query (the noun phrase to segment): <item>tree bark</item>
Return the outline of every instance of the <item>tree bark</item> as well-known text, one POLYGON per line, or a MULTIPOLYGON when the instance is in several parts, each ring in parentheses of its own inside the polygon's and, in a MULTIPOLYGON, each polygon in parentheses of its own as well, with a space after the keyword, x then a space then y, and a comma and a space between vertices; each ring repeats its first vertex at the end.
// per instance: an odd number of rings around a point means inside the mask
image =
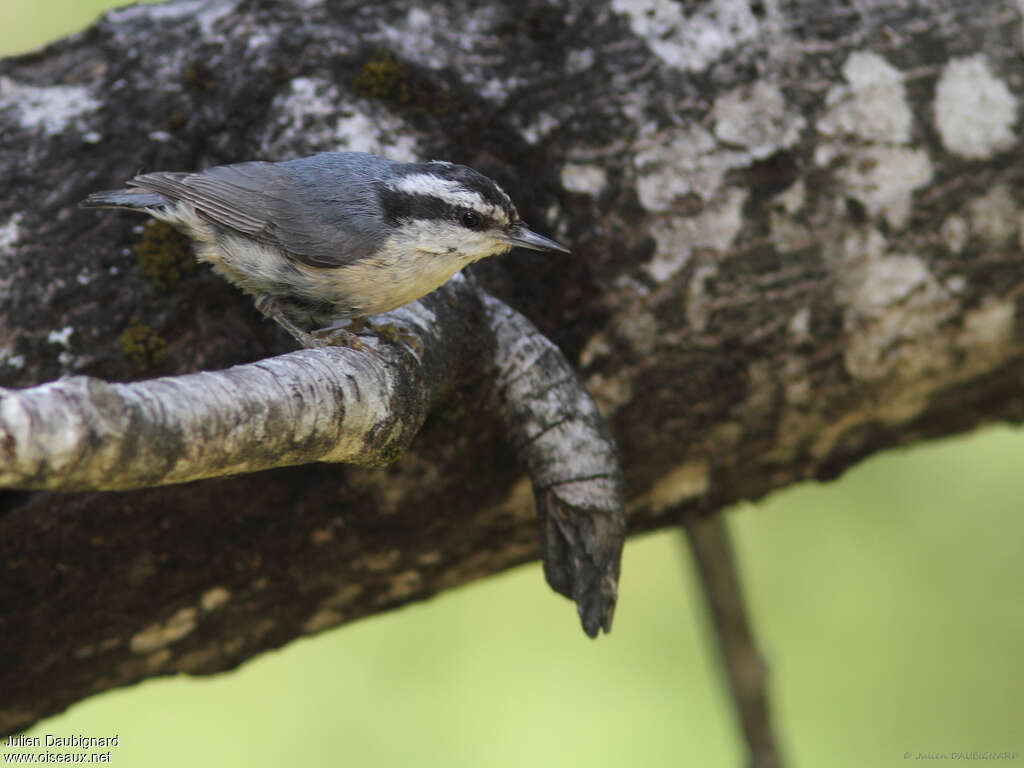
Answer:
MULTIPOLYGON (((220 370, 293 351, 291 339, 261 319, 246 298, 185 258, 180 242, 127 216, 76 209, 77 201, 143 170, 185 170, 250 159, 281 159, 337 148, 464 162, 499 180, 533 227, 572 245, 572 257, 520 253, 475 265, 472 279, 533 322, 580 370, 622 452, 631 533, 657 528, 808 478, 829 479, 876 450, 1022 417, 1021 249, 1023 144, 1017 133, 1023 71, 1020 7, 1012 2, 649 0, 447 3, 409 10, 404 3, 179 2, 114 11, 89 30, 31 55, 0 61, 0 386, 28 387, 73 374, 111 382, 220 370)), ((0 732, 14 732, 92 693, 160 674, 218 672, 299 636, 418 599, 538 556, 540 541, 530 488, 511 435, 520 423, 491 406, 509 381, 492 372, 441 387, 414 441, 384 470, 318 463, 183 484, 115 492, 7 491, 0 500, 0 732)), ((470 307, 456 307, 468 340, 483 334, 470 307)))

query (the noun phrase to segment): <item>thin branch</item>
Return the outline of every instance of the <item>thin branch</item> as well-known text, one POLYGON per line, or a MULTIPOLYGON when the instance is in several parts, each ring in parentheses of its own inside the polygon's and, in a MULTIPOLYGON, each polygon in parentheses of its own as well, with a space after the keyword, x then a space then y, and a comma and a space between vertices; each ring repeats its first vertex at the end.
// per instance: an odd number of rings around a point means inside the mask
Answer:
POLYGON ((684 527, 701 579, 708 608, 712 616, 721 659, 724 664, 732 696, 749 751, 749 767, 754 768, 779 768, 783 765, 772 728, 767 693, 767 668, 755 645, 744 604, 741 585, 726 524, 720 514, 709 518, 689 520, 684 527))
MULTIPOLYGON (((57 490, 119 490, 183 482, 318 461, 382 465, 408 445, 420 427, 432 402, 449 382, 443 376, 453 368, 429 359, 457 354, 453 345, 441 339, 434 310, 444 305, 437 296, 428 304, 419 303, 390 313, 386 319, 403 329, 397 344, 383 344, 373 336, 364 336, 364 349, 336 348, 304 350, 225 370, 127 383, 111 383, 88 377, 74 377, 26 389, 0 391, 0 487, 57 490), (427 376, 425 369, 434 368, 443 373, 427 376)), ((462 280, 447 290, 467 292, 462 280)))

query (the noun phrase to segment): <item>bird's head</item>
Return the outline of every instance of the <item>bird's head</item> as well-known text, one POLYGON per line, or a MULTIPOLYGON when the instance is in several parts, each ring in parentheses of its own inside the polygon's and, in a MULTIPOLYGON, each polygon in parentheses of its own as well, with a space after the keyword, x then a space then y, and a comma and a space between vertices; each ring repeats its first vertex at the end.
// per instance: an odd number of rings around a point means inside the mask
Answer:
POLYGON ((393 177, 385 182, 380 193, 381 209, 394 238, 421 253, 447 255, 467 264, 518 247, 541 251, 570 252, 565 247, 530 230, 520 219, 514 204, 496 182, 468 167, 441 161, 401 165, 393 177))

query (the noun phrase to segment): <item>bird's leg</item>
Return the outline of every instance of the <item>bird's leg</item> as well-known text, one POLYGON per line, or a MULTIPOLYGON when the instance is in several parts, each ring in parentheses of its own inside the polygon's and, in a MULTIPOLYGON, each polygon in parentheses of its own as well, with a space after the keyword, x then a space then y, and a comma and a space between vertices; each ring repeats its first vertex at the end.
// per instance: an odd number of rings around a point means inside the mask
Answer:
POLYGON ((358 333, 367 328, 374 331, 374 327, 365 316, 361 316, 352 319, 349 323, 347 327, 348 330, 353 333, 358 333))
POLYGON ((255 302, 256 308, 266 317, 274 320, 304 347, 309 348, 320 348, 332 346, 346 346, 355 349, 361 349, 363 345, 356 335, 344 329, 338 328, 321 329, 311 333, 301 329, 290 319, 277 301, 272 297, 264 294, 258 297, 255 302))

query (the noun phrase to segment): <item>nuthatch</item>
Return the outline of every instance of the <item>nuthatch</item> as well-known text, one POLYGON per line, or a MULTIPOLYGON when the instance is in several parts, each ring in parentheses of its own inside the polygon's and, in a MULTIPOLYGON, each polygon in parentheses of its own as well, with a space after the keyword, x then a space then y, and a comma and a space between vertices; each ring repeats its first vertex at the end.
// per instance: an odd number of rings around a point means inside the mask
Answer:
POLYGON ((465 166, 445 162, 399 163, 366 152, 323 153, 287 162, 250 162, 221 166, 194 173, 158 172, 135 176, 124 189, 93 193, 80 205, 140 210, 181 230, 193 240, 198 259, 255 298, 257 307, 307 346, 323 346, 322 338, 300 330, 291 319, 318 324, 382 313, 427 295, 468 264, 517 246, 535 250, 569 252, 565 247, 526 228, 508 196, 494 181, 465 166))

